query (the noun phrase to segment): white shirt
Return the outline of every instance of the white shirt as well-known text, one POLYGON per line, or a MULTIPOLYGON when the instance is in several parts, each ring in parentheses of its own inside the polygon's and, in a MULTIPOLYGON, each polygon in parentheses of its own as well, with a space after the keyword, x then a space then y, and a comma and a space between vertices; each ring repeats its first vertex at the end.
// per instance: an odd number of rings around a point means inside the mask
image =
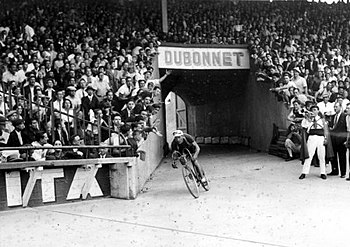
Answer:
POLYGON ((329 115, 333 115, 335 114, 334 107, 334 103, 330 102, 329 101, 326 105, 324 101, 321 102, 320 102, 316 105, 319 107, 319 111, 323 114, 327 113, 329 115))
POLYGON ((80 99, 80 102, 82 98, 88 95, 89 94, 85 91, 86 90, 81 88, 77 90, 75 96, 76 98, 80 99))
POLYGON ((32 38, 35 34, 35 32, 33 28, 28 25, 26 25, 24 29, 25 33, 27 37, 26 36, 27 41, 32 42, 33 40, 32 38))
MULTIPOLYGON (((45 149, 35 149, 33 152, 32 157, 37 161, 42 161, 46 160, 46 154, 47 150, 45 149)), ((35 141, 33 143, 32 141, 32 146, 35 147, 43 147, 39 142, 35 141)))
POLYGON ((316 118, 316 122, 317 124, 316 128, 315 128, 314 123, 314 121, 310 121, 305 118, 302 121, 301 125, 302 127, 307 129, 307 131, 308 133, 310 129, 318 129, 322 129, 324 126, 324 122, 323 118, 322 118, 319 116, 314 117, 316 118))
POLYGON ((128 84, 123 84, 118 90, 116 93, 116 96, 119 97, 120 97, 122 93, 123 96, 129 96, 131 92, 132 88, 130 86, 130 88, 126 85, 128 84))
POLYGON ((21 132, 16 130, 15 130, 19 140, 21 147, 23 144, 23 140, 21 134, 21 132))
POLYGON ((21 81, 21 77, 19 73, 17 72, 14 74, 13 74, 9 71, 5 71, 7 72, 4 72, 2 76, 3 76, 2 81, 6 83, 4 84, 8 84, 12 81, 16 81, 15 82, 17 86, 19 82, 23 82, 21 81))
POLYGON ((300 93, 305 93, 305 87, 307 90, 307 83, 305 79, 306 78, 304 78, 300 76, 299 77, 293 80, 293 81, 295 84, 297 88, 299 88, 300 93))

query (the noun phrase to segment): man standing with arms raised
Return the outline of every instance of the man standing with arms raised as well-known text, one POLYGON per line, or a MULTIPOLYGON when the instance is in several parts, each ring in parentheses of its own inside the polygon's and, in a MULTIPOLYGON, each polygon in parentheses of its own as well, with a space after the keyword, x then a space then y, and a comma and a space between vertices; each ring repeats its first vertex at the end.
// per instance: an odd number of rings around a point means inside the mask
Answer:
POLYGON ((310 117, 306 118, 302 121, 302 127, 307 129, 306 130, 309 135, 307 142, 307 146, 309 154, 309 158, 306 159, 303 168, 302 173, 298 179, 304 179, 309 172, 312 159, 317 149, 318 158, 320 162, 320 177, 323 179, 327 179, 326 173, 325 160, 325 146, 327 143, 328 128, 325 120, 321 114, 319 114, 319 108, 317 105, 313 105, 311 108, 312 113, 310 117))

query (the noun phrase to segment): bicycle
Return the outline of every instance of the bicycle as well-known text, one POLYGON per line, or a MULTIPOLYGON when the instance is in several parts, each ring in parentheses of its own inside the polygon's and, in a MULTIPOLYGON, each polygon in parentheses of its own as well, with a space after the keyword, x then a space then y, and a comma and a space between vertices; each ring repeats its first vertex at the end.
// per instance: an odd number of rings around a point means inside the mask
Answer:
POLYGON ((186 186, 190 193, 194 198, 198 198, 199 196, 199 184, 200 186, 201 184, 205 191, 209 191, 210 187, 209 186, 209 182, 205 175, 204 171, 203 170, 203 175, 205 179, 205 182, 202 181, 202 177, 200 176, 200 172, 198 171, 198 167, 194 165, 194 162, 191 154, 188 149, 184 149, 184 151, 182 155, 180 152, 176 151, 172 154, 172 157, 174 164, 178 159, 182 165, 182 173, 186 186), (192 164, 192 166, 191 167, 188 163, 190 160, 192 164))

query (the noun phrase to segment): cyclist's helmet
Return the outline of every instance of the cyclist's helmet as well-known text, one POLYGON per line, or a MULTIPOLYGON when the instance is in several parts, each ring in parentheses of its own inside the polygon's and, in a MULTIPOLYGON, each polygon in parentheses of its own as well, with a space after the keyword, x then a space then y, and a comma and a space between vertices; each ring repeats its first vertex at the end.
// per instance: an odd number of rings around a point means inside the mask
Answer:
POLYGON ((175 137, 179 137, 184 135, 184 133, 180 130, 176 130, 173 132, 173 136, 175 137))

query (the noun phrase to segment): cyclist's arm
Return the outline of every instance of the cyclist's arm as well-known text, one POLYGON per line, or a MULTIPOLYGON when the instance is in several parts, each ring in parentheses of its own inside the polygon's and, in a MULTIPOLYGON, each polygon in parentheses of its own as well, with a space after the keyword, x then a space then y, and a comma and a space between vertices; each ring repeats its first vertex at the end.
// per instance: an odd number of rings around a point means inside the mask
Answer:
POLYGON ((197 159, 200 152, 200 148, 198 144, 194 141, 193 143, 192 141, 192 144, 195 148, 196 150, 194 154, 193 155, 193 159, 196 160, 197 159))
POLYGON ((175 153, 173 152, 178 151, 178 148, 175 142, 176 141, 172 141, 171 146, 171 153, 175 153))

